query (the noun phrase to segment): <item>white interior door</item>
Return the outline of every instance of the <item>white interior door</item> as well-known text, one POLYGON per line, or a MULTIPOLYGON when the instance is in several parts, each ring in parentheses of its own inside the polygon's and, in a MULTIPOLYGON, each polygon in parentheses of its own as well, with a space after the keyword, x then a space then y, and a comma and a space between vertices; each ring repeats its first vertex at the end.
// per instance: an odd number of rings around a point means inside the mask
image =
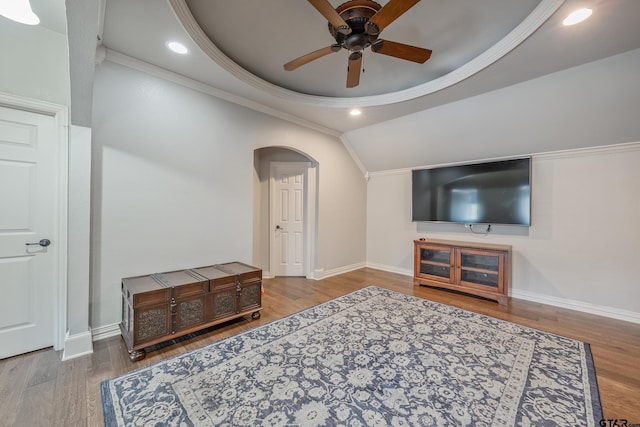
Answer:
POLYGON ((272 273, 277 276, 305 276, 305 179, 309 163, 293 162, 291 163, 280 163, 272 165, 271 218, 271 235, 272 273))
POLYGON ((0 107, 0 343, 0 359, 53 345, 55 338, 55 290, 58 285, 57 257, 58 245, 56 241, 58 218, 57 214, 59 149, 56 120, 52 116, 0 107))

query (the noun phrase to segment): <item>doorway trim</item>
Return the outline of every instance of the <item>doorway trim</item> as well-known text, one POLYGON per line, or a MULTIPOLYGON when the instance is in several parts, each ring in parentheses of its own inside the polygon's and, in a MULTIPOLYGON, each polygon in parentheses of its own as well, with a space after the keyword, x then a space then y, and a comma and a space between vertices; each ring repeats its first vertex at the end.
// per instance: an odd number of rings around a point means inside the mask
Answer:
POLYGON ((57 279, 54 283, 54 323, 52 331, 53 337, 53 346, 56 351, 64 348, 67 314, 67 271, 68 229, 67 223, 68 219, 68 170, 69 138, 68 107, 63 105, 53 103, 0 92, 0 105, 7 108, 27 111, 53 117, 57 133, 57 139, 59 146, 58 170, 57 177, 58 183, 56 203, 57 229, 52 238, 59 246, 58 258, 55 264, 56 271, 55 275, 57 279))
POLYGON ((317 206, 316 202, 317 198, 317 166, 313 161, 303 162, 292 162, 274 161, 269 163, 269 263, 270 275, 275 277, 275 255, 274 250, 275 244, 274 221, 275 215, 274 210, 276 207, 274 202, 275 198, 275 172, 278 166, 287 166, 296 165, 306 169, 304 179, 304 250, 304 264, 303 271, 306 278, 312 279, 315 268, 316 236, 317 206))

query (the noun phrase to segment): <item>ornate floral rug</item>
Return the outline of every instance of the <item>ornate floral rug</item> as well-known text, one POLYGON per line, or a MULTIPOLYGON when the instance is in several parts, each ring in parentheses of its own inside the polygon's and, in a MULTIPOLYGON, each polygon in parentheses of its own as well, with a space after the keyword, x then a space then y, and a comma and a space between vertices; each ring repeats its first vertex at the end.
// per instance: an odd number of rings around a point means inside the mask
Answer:
POLYGON ((399 293, 371 286, 232 337, 101 383, 105 426, 432 426, 529 426, 533 425, 596 426, 602 414, 589 344, 399 293))

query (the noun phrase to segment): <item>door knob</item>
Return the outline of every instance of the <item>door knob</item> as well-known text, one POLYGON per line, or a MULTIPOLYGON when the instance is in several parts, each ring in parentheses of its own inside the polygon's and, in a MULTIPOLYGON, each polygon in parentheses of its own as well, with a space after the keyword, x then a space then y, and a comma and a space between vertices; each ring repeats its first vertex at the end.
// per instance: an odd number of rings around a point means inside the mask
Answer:
POLYGON ((276 230, 281 230, 284 228, 280 227, 280 226, 281 225, 276 225, 276 230))
POLYGON ((33 246, 38 245, 44 247, 50 246, 51 242, 49 239, 41 239, 39 242, 35 243, 25 243, 25 245, 29 246, 33 246))

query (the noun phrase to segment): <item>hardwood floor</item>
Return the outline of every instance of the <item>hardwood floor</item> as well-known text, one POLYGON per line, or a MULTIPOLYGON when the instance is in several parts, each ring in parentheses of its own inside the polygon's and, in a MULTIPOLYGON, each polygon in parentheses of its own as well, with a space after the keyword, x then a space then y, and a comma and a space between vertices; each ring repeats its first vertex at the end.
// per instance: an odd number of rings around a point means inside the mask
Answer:
POLYGON ((61 352, 45 349, 0 361, 0 426, 99 426, 103 424, 101 399, 99 386, 101 381, 140 367, 156 362, 279 318, 371 284, 503 319, 519 324, 577 339, 590 343, 594 358, 602 405, 606 419, 627 419, 629 425, 640 423, 640 325, 511 298, 508 306, 501 306, 493 302, 430 288, 413 286, 411 277, 366 268, 318 281, 301 278, 280 278, 264 280, 263 310, 261 318, 253 321, 241 319, 210 329, 196 338, 188 339, 149 353, 145 359, 136 363, 130 362, 122 338, 114 337, 94 342, 94 354, 65 362, 60 362, 61 352))

